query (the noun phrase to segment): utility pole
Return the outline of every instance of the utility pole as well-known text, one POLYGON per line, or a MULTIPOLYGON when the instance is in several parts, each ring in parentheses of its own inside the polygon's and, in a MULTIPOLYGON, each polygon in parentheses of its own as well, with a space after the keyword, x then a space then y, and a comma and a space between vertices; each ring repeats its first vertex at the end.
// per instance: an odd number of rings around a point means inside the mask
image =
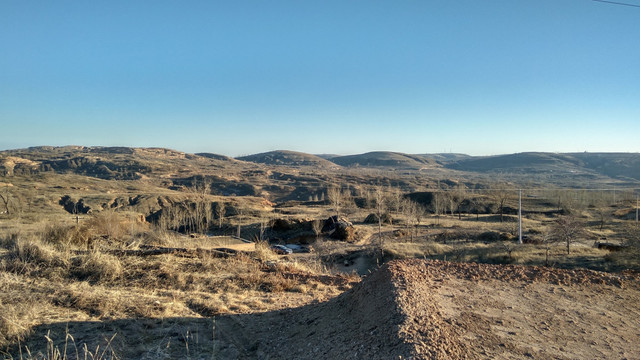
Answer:
POLYGON ((519 225, 519 236, 518 243, 521 244, 523 243, 522 236, 522 191, 520 188, 519 193, 519 209, 518 213, 519 225))

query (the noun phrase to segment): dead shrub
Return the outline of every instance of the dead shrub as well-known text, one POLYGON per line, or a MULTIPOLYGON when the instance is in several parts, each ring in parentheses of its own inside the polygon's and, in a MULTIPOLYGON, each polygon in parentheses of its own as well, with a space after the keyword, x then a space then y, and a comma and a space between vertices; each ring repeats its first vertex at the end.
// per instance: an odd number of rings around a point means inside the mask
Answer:
POLYGON ((123 269, 121 262, 117 257, 96 251, 92 251, 88 254, 74 258, 72 262, 71 274, 81 280, 87 280, 97 282, 109 282, 114 281, 122 277, 123 269))
POLYGON ((104 236, 110 239, 119 239, 129 232, 127 224, 119 214, 113 211, 103 211, 93 216, 86 222, 86 226, 91 229, 92 233, 99 236, 104 236))
POLYGON ((41 322, 42 316, 41 312, 44 301, 33 294, 28 286, 24 284, 24 277, 6 272, 0 272, 0 314, 0 349, 23 339, 32 333, 32 328, 41 322))
POLYGON ((49 224, 40 232, 40 236, 43 241, 47 243, 53 244, 62 249, 68 249, 71 245, 86 248, 88 248, 91 240, 91 231, 85 226, 52 224, 49 224))
POLYGON ((25 336, 29 335, 31 332, 31 326, 36 317, 31 310, 31 304, 26 305, 23 303, 18 302, 17 304, 4 304, 0 303, 0 348, 19 340, 23 340, 25 336))
POLYGON ((15 243, 20 236, 20 232, 11 232, 13 233, 9 233, 4 236, 0 238, 0 247, 11 250, 14 247, 15 243))
POLYGON ((298 283, 293 279, 284 277, 281 273, 265 273, 257 271, 259 272, 251 272, 243 274, 239 274, 235 277, 235 281, 238 282, 241 287, 245 289, 268 292, 280 292, 292 290, 298 283))
POLYGON ((229 312, 229 309, 225 303, 218 299, 211 299, 189 298, 185 303, 188 308, 202 316, 209 317, 227 313, 229 312))
POLYGON ((253 255, 258 261, 264 262, 278 259, 278 255, 273 252, 270 248, 269 244, 265 241, 260 241, 255 243, 255 250, 253 255))
POLYGON ((55 278, 59 279, 65 276, 68 266, 68 253, 57 251, 49 245, 45 244, 34 238, 27 238, 22 236, 18 236, 10 240, 10 244, 7 244, 9 251, 8 255, 2 260, 2 268, 6 271, 18 274, 29 274, 43 276, 49 278, 55 278))
POLYGON ((188 283, 184 273, 177 271, 165 268, 161 268, 157 274, 158 283, 162 286, 166 288, 185 290, 190 283, 188 283))
POLYGON ((55 258, 56 258, 55 253, 52 249, 36 240, 20 238, 14 243, 13 253, 17 259, 23 262, 28 263, 42 265, 49 265, 53 263, 55 258))

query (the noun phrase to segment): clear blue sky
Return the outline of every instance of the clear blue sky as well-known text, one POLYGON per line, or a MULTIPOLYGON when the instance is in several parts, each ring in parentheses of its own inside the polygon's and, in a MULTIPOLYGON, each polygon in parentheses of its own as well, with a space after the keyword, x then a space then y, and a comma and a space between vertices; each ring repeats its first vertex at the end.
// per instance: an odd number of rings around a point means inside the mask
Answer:
POLYGON ((167 147, 189 152, 213 152, 235 156, 278 149, 343 154, 380 150, 420 153, 452 151, 478 155, 534 151, 640 151, 640 8, 583 0, 527 0, 299 1, 34 1, 0 0, 0 149, 42 145, 114 145, 167 147))

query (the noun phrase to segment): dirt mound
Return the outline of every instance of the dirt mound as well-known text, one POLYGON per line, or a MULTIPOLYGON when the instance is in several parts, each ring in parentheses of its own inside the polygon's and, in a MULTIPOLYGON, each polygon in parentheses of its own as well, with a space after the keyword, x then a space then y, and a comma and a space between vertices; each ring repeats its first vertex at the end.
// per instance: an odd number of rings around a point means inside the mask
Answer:
POLYGON ((328 302, 278 312, 255 315, 249 318, 233 316, 218 318, 215 324, 222 339, 220 356, 233 358, 247 356, 268 359, 285 358, 308 359, 392 359, 425 356, 429 358, 459 358, 463 356, 463 348, 431 303, 429 292, 406 286, 412 282, 404 278, 403 263, 395 262, 384 266, 349 291, 328 302), (238 339, 248 339, 251 333, 252 340, 240 347, 238 339), (415 309, 414 299, 420 299, 420 309, 415 309))
POLYGON ((568 270, 515 266, 464 264, 423 260, 405 260, 389 262, 350 290, 327 302, 266 314, 219 317, 216 321, 220 356, 234 358, 358 359, 400 359, 404 358, 427 359, 528 358, 538 359, 601 358, 628 358, 640 352, 640 335, 637 330, 640 325, 640 311, 637 306, 640 290, 638 274, 613 275, 585 270, 568 270))
MULTIPOLYGON (((366 224, 378 224, 379 219, 377 214, 373 213, 371 213, 362 221, 366 224)), ((391 224, 393 223, 393 219, 391 215, 387 213, 383 213, 385 214, 382 214, 382 223, 385 224, 391 224)))

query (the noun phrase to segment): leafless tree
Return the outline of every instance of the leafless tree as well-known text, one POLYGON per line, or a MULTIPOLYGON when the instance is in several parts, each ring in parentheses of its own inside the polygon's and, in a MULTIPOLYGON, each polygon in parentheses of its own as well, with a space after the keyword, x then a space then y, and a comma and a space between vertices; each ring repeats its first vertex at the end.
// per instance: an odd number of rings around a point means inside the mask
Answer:
POLYGON ((444 198, 443 193, 439 191, 435 191, 433 194, 433 206, 434 214, 436 217, 437 224, 439 224, 440 216, 441 213, 445 211, 443 210, 444 202, 444 198))
POLYGON ((340 210, 342 205, 343 199, 343 194, 341 188, 337 186, 332 186, 327 189, 327 196, 328 200, 336 214, 336 215, 339 219, 340 216, 340 210))
POLYGON ((263 220, 263 221, 260 222, 259 235, 259 240, 260 242, 264 241, 264 235, 266 231, 267 227, 267 222, 263 220))
POLYGON ((200 182, 196 182, 188 191, 191 204, 189 223, 191 229, 198 233, 206 233, 208 230, 213 217, 211 203, 208 198, 210 193, 210 182, 204 179, 200 182))
POLYGON ((321 220, 317 220, 317 219, 312 221, 312 229, 315 235, 317 242, 322 230, 323 226, 323 222, 321 220))
POLYGON ((421 205, 410 200, 407 204, 408 209, 407 213, 408 217, 408 221, 410 222, 413 227, 413 234, 411 237, 412 242, 415 236, 416 239, 418 235, 418 229, 426 212, 425 208, 421 205))
POLYGON ((383 217, 387 210, 387 202, 384 191, 382 187, 378 186, 375 189, 372 196, 375 202, 375 213, 378 219, 378 237, 379 245, 382 249, 383 242, 382 231, 382 225, 383 217))
POLYGON ((424 207, 417 203, 408 199, 403 202, 402 210, 405 216, 406 222, 406 228, 410 235, 410 241, 414 241, 414 236, 417 237, 417 231, 420 224, 425 213, 424 207))
POLYGON ((544 244, 545 254, 545 266, 549 266, 550 265, 549 258, 549 253, 551 245, 555 242, 554 236, 549 232, 547 232, 543 234, 542 241, 543 246, 544 244))
POLYGON ((476 215, 476 220, 479 220, 479 211, 480 205, 481 203, 479 198, 474 194, 470 194, 468 198, 470 207, 472 210, 476 215))
POLYGON ((553 237, 556 241, 565 243, 568 256, 570 253, 570 244, 576 241, 581 236, 585 234, 584 225, 578 219, 572 216, 560 216, 551 227, 551 232, 553 237))
MULTIPOLYGON (((449 198, 452 204, 452 211, 454 207, 458 214, 459 219, 461 219, 461 206, 467 196, 467 191, 463 184, 458 184, 453 190, 450 194, 449 198)), ((453 210, 452 213, 453 216, 453 210)))
POLYGON ((225 205, 223 202, 219 202, 215 204, 214 212, 215 210, 215 215, 218 219, 218 228, 222 228, 224 220, 226 209, 225 210, 225 205))
POLYGON ((241 236, 241 223, 244 217, 244 212, 242 207, 238 207, 236 219, 237 218, 238 220, 236 232, 236 237, 240 238, 241 236))
POLYGON ((396 187, 391 190, 391 188, 388 192, 389 196, 389 208, 390 208, 396 213, 400 213, 402 209, 402 202, 403 198, 401 190, 396 187))
POLYGON ((509 198, 511 194, 506 184, 497 184, 489 193, 490 198, 498 205, 498 208, 501 222, 505 221, 504 220, 504 209, 506 202, 509 198))
POLYGON ((610 218, 612 211, 610 204, 608 204, 605 198, 601 196, 597 196, 590 204, 594 209, 599 221, 599 230, 602 231, 607 220, 610 218))

